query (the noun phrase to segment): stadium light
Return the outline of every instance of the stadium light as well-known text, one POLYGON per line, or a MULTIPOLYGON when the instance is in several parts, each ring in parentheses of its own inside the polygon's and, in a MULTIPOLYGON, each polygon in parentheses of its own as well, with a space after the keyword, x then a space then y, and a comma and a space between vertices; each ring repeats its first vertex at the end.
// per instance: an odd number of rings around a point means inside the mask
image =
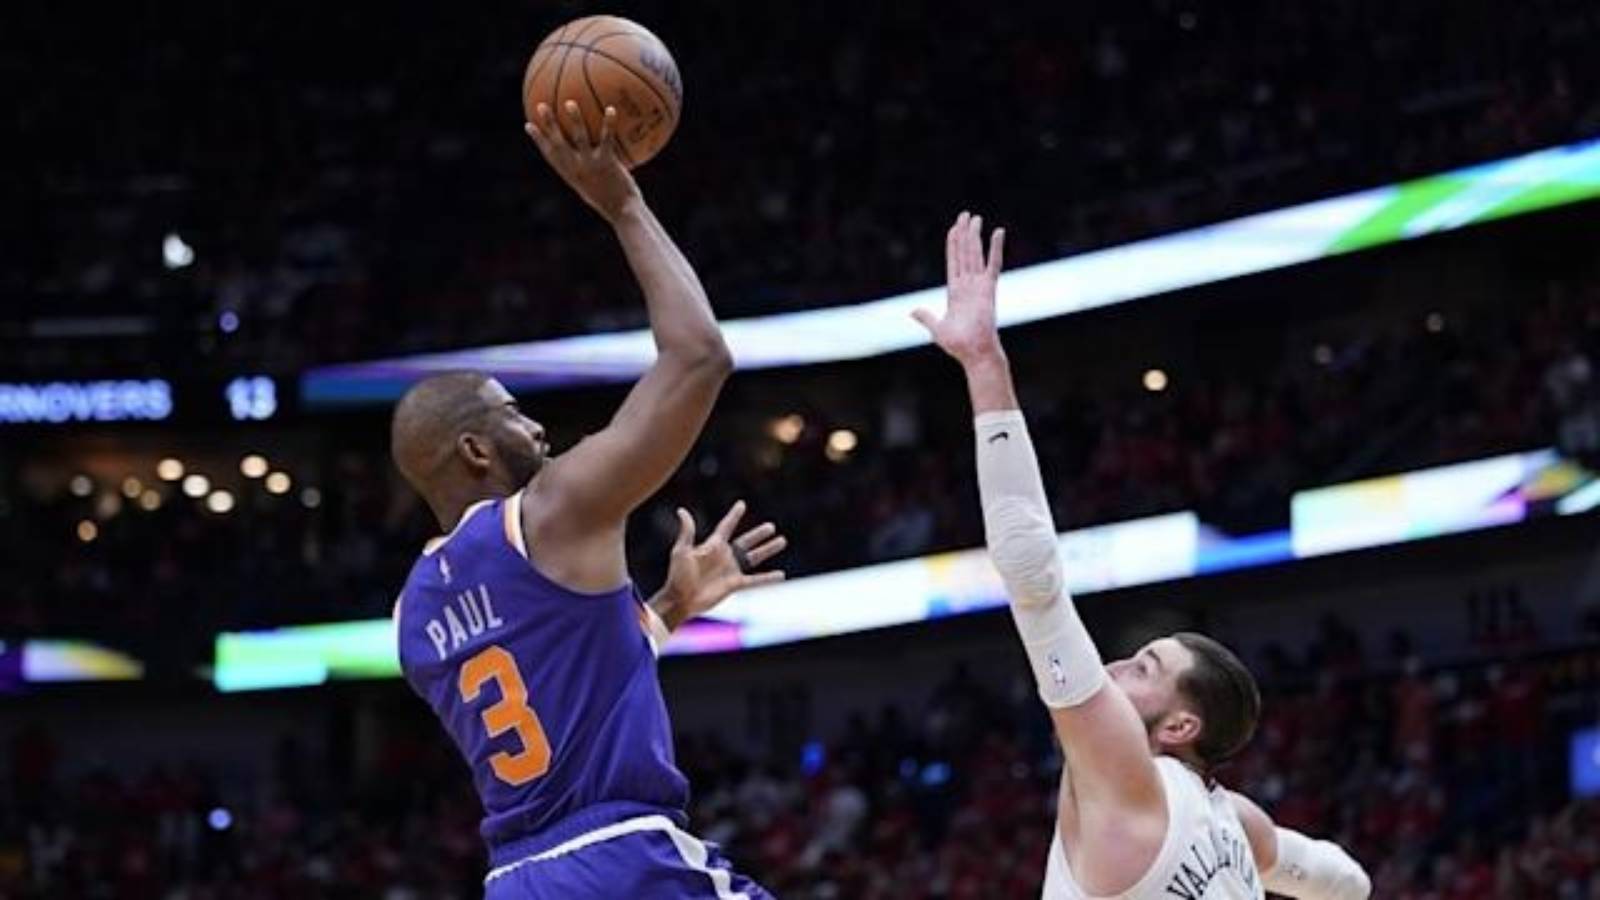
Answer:
POLYGON ((123 505, 122 497, 116 493, 106 493, 97 498, 95 507, 96 516, 102 520, 108 520, 120 513, 123 505))
POLYGON ((206 501, 207 508, 213 513, 224 514, 229 512, 235 507, 235 498, 231 492, 220 489, 208 494, 206 501))
POLYGON ((277 495, 287 494, 292 485, 292 480, 288 474, 280 471, 269 474, 265 480, 265 487, 268 492, 277 495))
POLYGON ((1144 373, 1142 381, 1146 390, 1152 392, 1162 392, 1168 387, 1169 381, 1167 374, 1159 368, 1151 368, 1144 373))
POLYGON ((167 270, 177 270, 193 264, 195 257, 194 249, 189 245, 177 233, 168 233, 162 242, 163 262, 167 270))
POLYGON ((98 537, 99 531, 98 526, 91 520, 86 519, 80 521, 77 525, 76 531, 78 539, 85 544, 93 542, 98 537))
POLYGON ((245 477, 253 479, 260 478, 267 474, 269 466, 267 460, 259 454, 251 454, 242 458, 240 464, 240 471, 245 477))
POLYGON ((772 436, 781 443, 788 445, 796 443, 804 432, 805 420, 799 413, 791 413, 773 421, 769 429, 772 436))
POLYGON ((210 489, 210 481, 206 476, 199 474, 191 474, 184 478, 182 484, 182 490, 186 496, 196 499, 205 496, 210 489))
POLYGON ((849 429, 838 429, 830 433, 825 452, 828 459, 836 463, 845 461, 857 447, 859 442, 857 435, 849 429))
POLYGON ((69 490, 74 496, 81 497, 87 497, 93 492, 93 481, 86 475, 80 474, 73 477, 69 483, 69 490))
POLYGON ((162 480, 170 482, 178 481, 184 476, 185 468, 182 462, 174 458, 163 458, 158 464, 156 470, 158 475, 162 480))
POLYGON ((146 489, 138 498, 139 506, 145 511, 152 512, 160 508, 162 504, 162 497, 160 493, 153 489, 146 489))
POLYGON ((121 487, 122 494, 130 500, 138 499, 143 490, 143 484, 138 478, 130 476, 123 480, 121 487))

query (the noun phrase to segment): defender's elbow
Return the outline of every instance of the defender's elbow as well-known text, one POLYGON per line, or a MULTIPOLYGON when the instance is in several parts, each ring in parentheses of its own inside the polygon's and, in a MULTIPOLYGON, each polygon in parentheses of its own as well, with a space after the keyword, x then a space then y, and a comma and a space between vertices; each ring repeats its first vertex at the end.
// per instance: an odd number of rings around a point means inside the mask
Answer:
POLYGON ((713 338, 664 344, 659 347, 656 365, 673 373, 674 380, 691 381, 696 384, 719 387, 726 382, 734 367, 733 356, 725 343, 718 334, 713 338))
POLYGON ((1366 871, 1358 864, 1351 877, 1351 896, 1360 900, 1369 900, 1372 893, 1372 885, 1370 877, 1366 871))
POLYGON ((682 349, 680 353, 684 365, 698 372, 720 380, 726 379, 734 369, 734 360, 730 349, 719 331, 714 332, 682 349))

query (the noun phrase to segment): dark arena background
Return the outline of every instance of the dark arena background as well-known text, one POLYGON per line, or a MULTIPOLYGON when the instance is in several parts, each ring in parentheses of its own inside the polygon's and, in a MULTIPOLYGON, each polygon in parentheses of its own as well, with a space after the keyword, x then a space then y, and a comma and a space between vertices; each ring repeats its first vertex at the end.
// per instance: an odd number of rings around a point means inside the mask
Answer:
POLYGON ((6 155, 0 187, 0 898, 441 898, 482 896, 486 863, 469 769, 400 675, 389 609, 434 521, 389 461, 389 412, 405 386, 440 366, 495 372, 563 450, 602 425, 650 358, 644 304, 603 224, 571 196, 522 133, 518 89, 531 48, 562 21, 603 11, 645 23, 673 52, 685 83, 684 115, 670 146, 637 173, 646 196, 702 276, 739 364, 688 461, 629 522, 628 560, 643 591, 661 585, 680 504, 706 524, 738 497, 789 535, 785 585, 745 592, 676 635, 659 664, 695 831, 782 898, 1037 898, 1043 875, 1062 760, 983 548, 969 409, 960 376, 904 315, 942 297, 944 228, 969 207, 1009 231, 1000 309, 1080 611, 1109 660, 1175 628, 1202 628, 1237 649, 1261 682, 1265 710, 1253 743, 1219 775, 1286 825, 1338 841, 1368 869, 1376 898, 1600 899, 1600 52, 1600 5, 1574 0, 918 4, 681 2, 405 4, 65 3, 10 5, 0 28, 6 155))

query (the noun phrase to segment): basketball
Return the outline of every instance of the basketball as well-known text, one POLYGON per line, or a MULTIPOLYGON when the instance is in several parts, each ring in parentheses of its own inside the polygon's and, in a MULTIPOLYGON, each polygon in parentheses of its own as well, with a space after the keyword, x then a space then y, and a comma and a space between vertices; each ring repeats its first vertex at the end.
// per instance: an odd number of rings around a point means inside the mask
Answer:
POLYGON ((532 123, 538 103, 548 104, 566 128, 561 111, 568 100, 577 102, 593 139, 599 136, 606 105, 617 110, 615 147, 621 161, 632 169, 651 159, 664 147, 677 127, 682 105, 682 83, 675 62, 665 45, 646 28, 621 17, 599 15, 577 19, 555 30, 538 45, 526 68, 522 91, 525 117, 532 123))

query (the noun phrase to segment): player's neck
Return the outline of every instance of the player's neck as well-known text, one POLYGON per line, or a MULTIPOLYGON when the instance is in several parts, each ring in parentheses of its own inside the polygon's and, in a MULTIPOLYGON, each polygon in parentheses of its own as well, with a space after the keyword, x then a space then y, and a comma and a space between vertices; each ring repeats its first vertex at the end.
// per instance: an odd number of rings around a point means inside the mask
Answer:
POLYGON ((1179 762, 1196 774, 1201 780, 1209 785, 1214 781, 1207 767, 1196 758, 1187 753, 1171 751, 1166 751, 1165 755, 1179 762))
POLYGON ((443 491, 440 496, 430 499, 430 506, 439 524, 441 533, 448 534, 454 530, 468 510, 474 505, 485 500, 497 499, 503 495, 483 485, 460 486, 452 490, 443 491))

